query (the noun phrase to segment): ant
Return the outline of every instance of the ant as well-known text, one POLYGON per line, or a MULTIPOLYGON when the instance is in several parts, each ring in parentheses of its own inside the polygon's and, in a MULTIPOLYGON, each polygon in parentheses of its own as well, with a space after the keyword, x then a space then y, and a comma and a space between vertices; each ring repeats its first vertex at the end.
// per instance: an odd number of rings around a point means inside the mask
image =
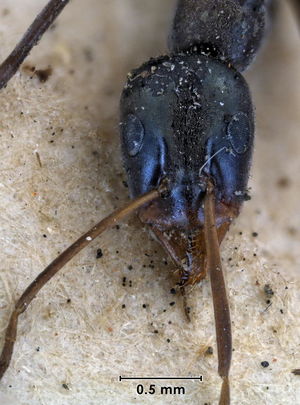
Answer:
MULTIPOLYGON (((205 172, 207 176, 207 170, 210 165, 213 161, 213 156, 217 159, 220 154, 225 152, 229 153, 227 150, 220 147, 215 153, 210 156, 199 169, 199 175, 203 174, 203 178, 201 178, 203 185, 203 190, 208 190, 207 193, 208 196, 212 196, 214 185, 210 180, 205 178, 205 172)), ((127 121, 124 126, 129 126, 129 130, 127 127, 127 131, 135 131, 139 130, 140 125, 138 120, 133 116, 130 120, 129 125, 127 121)), ((219 250, 215 240, 214 243, 211 242, 208 244, 212 251, 210 252, 207 251, 206 253, 210 258, 210 260, 216 260, 215 254, 219 250)), ((155 73, 146 69, 144 66, 142 69, 143 70, 136 73, 136 76, 141 76, 142 81, 147 79, 148 74, 151 79, 151 74, 155 75, 155 73)), ((182 271, 181 276, 181 282, 182 286, 188 285, 190 281, 190 276, 189 271, 182 271)), ((160 192, 160 198, 165 201, 169 201, 168 200, 171 190, 169 190, 170 185, 166 184, 165 186, 167 190, 166 192, 163 188, 160 192)), ((172 62, 171 65, 169 59, 161 60, 162 64, 165 64, 163 69, 166 68, 172 70, 172 62)), ((229 403, 228 396, 228 387, 225 383, 225 391, 227 391, 223 396, 222 403, 229 403)), ((213 211, 212 207, 213 199, 208 199, 207 204, 208 209, 206 217, 209 217, 208 213, 213 211)), ((132 194, 137 194, 136 187, 135 183, 130 185, 132 194)), ((191 246, 194 242, 197 248, 199 242, 193 238, 193 234, 191 237, 191 246)), ((198 50, 192 50, 191 55, 188 57, 192 59, 195 54, 197 55, 198 50)), ((202 234, 201 238, 201 242, 206 239, 207 241, 210 238, 209 235, 203 236, 202 234)), ((128 84, 129 89, 132 81, 136 80, 135 75, 132 80, 130 77, 128 84)), ((240 115, 242 116, 236 117, 235 121, 239 121, 239 119, 244 120, 244 115, 240 115)), ((210 49, 211 56, 215 57, 213 54, 218 51, 214 49, 210 49)), ((205 50, 200 48, 200 54, 204 54, 201 56, 205 57, 205 50)), ((123 148, 128 147, 126 138, 123 143, 123 148), (125 141, 125 147, 124 145, 125 141)), ((246 120, 244 124, 247 127, 251 126, 251 121, 249 125, 246 120)), ((130 170, 129 164, 128 164, 129 159, 125 164, 127 165, 127 169, 130 170)), ((160 68, 154 65, 156 62, 152 61, 151 63, 154 63, 153 68, 160 68)), ((222 375, 226 381, 228 375, 222 375)), ((220 260, 215 267, 220 267, 220 260)), ((125 160, 129 158, 126 156, 126 152, 124 152, 125 160)), ((137 143, 137 149, 139 146, 138 142, 134 141, 133 144, 137 143)), ((214 222, 213 217, 211 219, 211 226, 214 222)), ((129 178, 134 182, 136 181, 133 177, 129 178)), ((205 274, 201 274, 198 278, 202 278, 205 274)), ((231 126, 231 121, 229 121, 228 124, 229 128, 231 126)), ((135 156, 133 151, 128 154, 135 156)), ((151 218, 149 214, 147 214, 147 218, 151 218)), ((122 118, 123 126, 125 121, 122 118)), ((86 236, 82 239, 86 241, 86 236)), ((226 358, 228 364, 228 354, 226 358)), ((185 241, 188 245, 189 240, 185 241)), ((89 234, 88 237, 94 237, 89 234)), ((151 198, 155 198, 152 194, 151 198)), ((202 256, 201 260, 203 261, 204 259, 202 256)), ((207 230, 209 227, 207 223, 207 225, 207 230)), ((206 248, 209 250, 208 245, 206 248)), ((156 193, 156 199, 158 196, 156 193)), ((156 230, 157 234, 159 230, 156 230)), ((189 247, 186 245, 186 249, 189 247)), ((203 264, 201 261, 202 266, 203 268, 203 264)), ((244 149, 245 146, 242 145, 244 149)), ((155 235, 158 237, 160 235, 155 235)), ((179 62, 178 63, 182 62, 182 60, 179 62)), ((228 371, 225 372, 228 374, 228 371)), ((239 148, 239 146, 236 147, 239 148)), ((192 257, 192 251, 191 254, 192 257)))

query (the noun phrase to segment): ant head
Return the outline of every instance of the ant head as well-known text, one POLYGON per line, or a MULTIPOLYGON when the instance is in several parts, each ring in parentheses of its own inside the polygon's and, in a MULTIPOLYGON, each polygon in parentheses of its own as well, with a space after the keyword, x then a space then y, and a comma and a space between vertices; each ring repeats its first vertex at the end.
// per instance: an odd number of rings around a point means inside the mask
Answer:
MULTIPOLYGON (((233 217, 237 215, 241 204, 245 197, 253 143, 254 123, 252 106, 248 88, 242 76, 232 68, 205 55, 182 54, 174 56, 152 59, 130 74, 121 98, 121 132, 123 156, 131 195, 135 197, 159 186, 164 178, 169 184, 169 193, 140 210, 140 219, 150 225, 157 236, 181 266, 188 253, 202 246, 204 217, 203 202, 206 191, 207 177, 214 181, 216 200, 216 218, 219 231, 219 238, 222 239, 233 217)), ((192 252, 188 261, 194 260, 192 252)))

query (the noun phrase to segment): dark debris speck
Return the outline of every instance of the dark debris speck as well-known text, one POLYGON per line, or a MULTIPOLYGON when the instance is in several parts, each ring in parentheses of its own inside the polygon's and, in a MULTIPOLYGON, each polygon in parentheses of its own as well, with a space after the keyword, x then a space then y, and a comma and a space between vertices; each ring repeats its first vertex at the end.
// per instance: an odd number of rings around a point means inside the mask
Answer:
POLYGON ((39 81, 42 83, 46 82, 51 75, 53 71, 51 67, 49 67, 45 69, 41 69, 35 70, 34 74, 38 77, 39 81))
POLYGON ((277 181, 277 183, 278 187, 283 188, 288 188, 290 185, 290 179, 287 177, 280 177, 277 181))
POLYGON ((273 296, 274 294, 274 292, 271 287, 270 284, 265 284, 264 287, 264 293, 269 297, 273 296))
POLYGON ((100 249, 97 249, 96 254, 96 259, 98 259, 102 257, 103 255, 102 249, 98 248, 100 249))
POLYGON ((212 355, 213 353, 213 348, 210 346, 209 346, 206 351, 205 354, 208 355, 212 355))

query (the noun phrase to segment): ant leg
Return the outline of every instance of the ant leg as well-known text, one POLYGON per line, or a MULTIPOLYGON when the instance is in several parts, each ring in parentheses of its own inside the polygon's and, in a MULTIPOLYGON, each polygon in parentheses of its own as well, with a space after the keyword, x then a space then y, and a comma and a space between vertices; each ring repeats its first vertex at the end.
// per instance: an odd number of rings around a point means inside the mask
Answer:
POLYGON ((219 405, 230 405, 229 371, 231 362, 232 350, 232 344, 231 325, 229 305, 226 290, 224 275, 222 269, 219 246, 218 236, 215 221, 215 204, 214 189, 212 183, 208 182, 204 206, 205 219, 204 228, 207 257, 207 269, 210 275, 211 287, 212 291, 216 331, 218 358, 218 372, 223 380, 220 398, 219 405))
POLYGON ((69 0, 50 0, 43 10, 39 13, 22 38, 11 53, 0 66, 0 89, 7 85, 8 82, 16 72, 33 47, 38 43, 42 36, 49 27, 52 24, 63 9, 69 2, 69 0))
POLYGON ((143 205, 159 197, 161 193, 157 190, 153 190, 131 201, 121 208, 116 210, 93 227, 70 246, 48 265, 26 289, 17 302, 10 318, 5 337, 4 344, 0 358, 0 381, 10 363, 17 334, 18 317, 26 310, 28 306, 42 288, 60 269, 93 240, 102 233, 108 229, 116 225, 116 223, 123 219, 128 215, 135 211, 143 205))

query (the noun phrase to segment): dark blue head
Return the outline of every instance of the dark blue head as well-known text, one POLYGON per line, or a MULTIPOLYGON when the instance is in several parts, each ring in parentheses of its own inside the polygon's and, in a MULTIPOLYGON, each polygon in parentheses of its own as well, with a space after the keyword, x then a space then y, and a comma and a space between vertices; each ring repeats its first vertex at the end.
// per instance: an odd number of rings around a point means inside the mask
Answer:
POLYGON ((130 74, 121 98, 121 132, 123 156, 131 195, 135 197, 157 187, 164 178, 168 182, 170 193, 142 210, 140 214, 142 221, 151 225, 161 240, 166 237, 166 232, 176 232, 177 244, 183 244, 182 235, 186 235, 184 245, 187 250, 187 238, 194 239, 203 228, 203 198, 205 194, 207 176, 215 183, 218 227, 230 223, 233 216, 237 215, 241 204, 245 198, 253 145, 254 123, 252 105, 248 88, 243 78, 237 71, 218 61, 203 55, 184 54, 151 60, 130 74))

